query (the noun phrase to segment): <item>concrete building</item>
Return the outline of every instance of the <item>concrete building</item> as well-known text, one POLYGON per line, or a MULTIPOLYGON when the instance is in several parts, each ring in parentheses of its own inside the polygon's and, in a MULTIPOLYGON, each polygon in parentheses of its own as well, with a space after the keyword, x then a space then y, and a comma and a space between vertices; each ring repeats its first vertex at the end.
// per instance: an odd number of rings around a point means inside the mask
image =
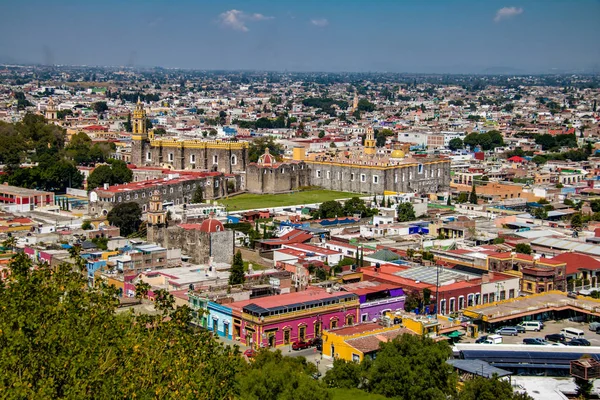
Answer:
POLYGON ((45 206, 54 205, 54 193, 12 186, 6 184, 0 185, 0 203, 3 210, 10 212, 23 212, 32 211, 36 208, 45 206))

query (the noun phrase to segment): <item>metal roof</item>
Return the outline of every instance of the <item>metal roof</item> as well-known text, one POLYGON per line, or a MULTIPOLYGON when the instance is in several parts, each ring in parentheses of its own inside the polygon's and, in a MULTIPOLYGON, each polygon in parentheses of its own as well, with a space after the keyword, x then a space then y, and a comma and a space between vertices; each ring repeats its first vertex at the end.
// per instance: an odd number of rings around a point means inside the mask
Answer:
MULTIPOLYGON (((430 267, 420 266, 418 267, 414 267, 407 270, 398 272, 394 274, 401 277, 431 284, 436 284, 438 276, 438 267, 430 267)), ((439 268, 439 281, 440 285, 451 284, 460 279, 464 280, 468 278, 473 279, 479 278, 478 275, 441 268, 439 268)))
POLYGON ((593 244, 577 241, 548 237, 542 237, 544 238, 539 238, 532 241, 531 244, 535 246, 539 246, 548 247, 560 250, 574 251, 600 256, 600 246, 593 244))
POLYGON ((491 378, 495 374, 500 377, 508 376, 512 374, 510 371, 505 370, 495 367, 484 361, 476 359, 472 360, 451 359, 446 362, 451 365, 455 368, 465 372, 481 376, 487 378, 491 378))

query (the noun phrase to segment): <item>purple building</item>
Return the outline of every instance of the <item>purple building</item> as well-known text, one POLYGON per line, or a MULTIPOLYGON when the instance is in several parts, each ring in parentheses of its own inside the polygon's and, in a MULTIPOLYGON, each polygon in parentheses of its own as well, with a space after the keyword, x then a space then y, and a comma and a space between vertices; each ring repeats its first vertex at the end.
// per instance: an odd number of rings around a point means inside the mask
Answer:
POLYGON ((379 319, 385 312, 389 311, 393 312, 399 310, 404 310, 405 296, 402 288, 395 285, 368 281, 363 281, 355 283, 344 285, 342 290, 355 294, 359 297, 359 311, 358 320, 362 323, 369 322, 375 319, 379 319))

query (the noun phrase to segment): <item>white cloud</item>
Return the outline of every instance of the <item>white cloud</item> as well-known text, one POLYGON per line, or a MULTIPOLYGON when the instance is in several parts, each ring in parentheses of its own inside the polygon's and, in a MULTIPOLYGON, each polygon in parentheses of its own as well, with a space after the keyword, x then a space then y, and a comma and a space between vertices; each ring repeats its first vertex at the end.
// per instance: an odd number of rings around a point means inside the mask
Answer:
POLYGON ((329 23, 329 21, 327 19, 323 18, 319 18, 317 19, 311 19, 310 22, 313 25, 320 27, 324 27, 328 25, 329 23))
POLYGON ((523 8, 511 7, 503 7, 497 11, 494 20, 496 22, 502 21, 500 20, 504 19, 509 18, 523 13, 523 8))
POLYGON ((234 9, 223 12, 219 16, 219 21, 222 26, 236 30, 244 32, 248 32, 249 28, 247 27, 246 23, 250 21, 255 22, 259 21, 263 21, 273 19, 273 17, 268 16, 258 13, 246 13, 239 10, 234 9))

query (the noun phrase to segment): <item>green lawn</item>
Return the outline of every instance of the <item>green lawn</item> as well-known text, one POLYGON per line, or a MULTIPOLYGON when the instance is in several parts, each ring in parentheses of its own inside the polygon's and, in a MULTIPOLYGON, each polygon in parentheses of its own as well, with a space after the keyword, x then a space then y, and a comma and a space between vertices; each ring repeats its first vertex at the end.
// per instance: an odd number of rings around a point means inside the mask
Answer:
POLYGON ((272 194, 243 194, 218 201, 228 207, 228 212, 233 212, 237 210, 243 210, 287 206, 316 203, 321 203, 327 201, 354 197, 361 195, 353 193, 324 190, 310 190, 306 191, 292 193, 271 195, 272 194))
POLYGON ((333 396, 331 400, 382 400, 386 400, 387 398, 381 395, 375 394, 371 394, 358 389, 344 389, 337 388, 333 389, 329 389, 333 396))

